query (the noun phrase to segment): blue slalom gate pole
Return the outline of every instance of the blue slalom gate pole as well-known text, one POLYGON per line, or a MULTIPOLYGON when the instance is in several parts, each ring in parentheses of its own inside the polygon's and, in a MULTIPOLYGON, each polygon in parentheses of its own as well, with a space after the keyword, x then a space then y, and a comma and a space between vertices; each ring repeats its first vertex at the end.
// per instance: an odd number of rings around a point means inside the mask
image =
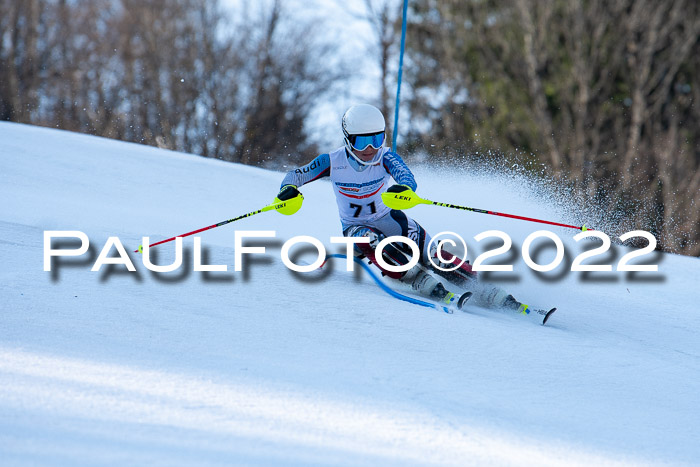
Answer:
MULTIPOLYGON (((352 259, 363 268, 383 291, 397 299, 410 303, 445 312, 445 313, 452 314, 452 310, 446 306, 422 300, 402 294, 392 289, 384 283, 381 279, 370 267, 357 257, 353 257, 352 259)), ((349 258, 345 255, 341 254, 331 254, 326 257, 326 260, 333 258, 337 258, 344 259, 349 258)))
POLYGON ((403 59, 404 59, 405 42, 407 23, 407 12, 408 0, 404 0, 402 22, 402 30, 401 43, 399 67, 395 111, 395 116, 393 133, 392 144, 392 149, 396 151, 398 127, 400 97, 400 93, 402 78, 403 59))

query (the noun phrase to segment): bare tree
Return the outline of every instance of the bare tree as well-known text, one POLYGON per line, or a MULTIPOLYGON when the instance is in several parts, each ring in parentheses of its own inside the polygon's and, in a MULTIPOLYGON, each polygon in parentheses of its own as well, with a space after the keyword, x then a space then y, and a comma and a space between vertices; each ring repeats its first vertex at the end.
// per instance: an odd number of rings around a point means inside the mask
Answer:
POLYGON ((292 16, 282 8, 282 1, 276 0, 261 21, 247 20, 249 43, 245 51, 249 61, 251 82, 247 88, 249 94, 243 118, 245 125, 242 131, 241 143, 237 149, 235 160, 249 164, 264 164, 281 156, 295 163, 308 158, 308 152, 317 152, 316 148, 309 144, 304 125, 315 104, 347 76, 347 72, 342 63, 334 63, 333 68, 326 66, 335 50, 331 44, 318 42, 319 34, 313 34, 321 25, 315 22, 285 21, 292 16))
MULTIPOLYGON (((401 36, 396 32, 401 23, 401 2, 397 0, 364 0, 364 10, 360 13, 345 2, 337 1, 338 7, 346 11, 347 15, 364 22, 370 27, 373 37, 367 44, 367 52, 352 54, 356 57, 362 57, 366 56, 375 58, 379 71, 379 81, 378 106, 387 119, 387 133, 391 134, 392 130, 389 117, 393 113, 394 107, 392 100, 396 84, 395 75, 398 63, 397 45, 401 36), (393 60, 396 66, 392 66, 393 60)), ((364 72, 365 65, 362 61, 361 72, 364 72)))
POLYGON ((700 87, 696 71, 700 32, 700 5, 689 0, 654 2, 650 0, 543 2, 532 0, 511 0, 504 2, 415 0, 412 4, 410 53, 423 66, 408 75, 415 90, 411 101, 413 121, 420 123, 411 130, 414 143, 445 158, 461 147, 482 157, 513 151, 546 163, 552 174, 619 218, 655 232, 663 249, 700 254, 698 199, 686 193, 697 193, 700 158, 696 89, 700 87))
POLYGON ((273 3, 267 14, 253 14, 245 1, 238 12, 238 17, 228 20, 215 0, 94 0, 86 3, 63 0, 29 0, 21 2, 0 1, 0 118, 69 129, 252 164, 261 164, 278 157, 301 157, 302 152, 315 150, 304 128, 315 102, 347 76, 342 66, 326 67, 333 49, 321 34, 312 34, 318 23, 294 18, 291 11, 284 11, 279 1, 273 3))
POLYGON ((389 88, 394 84, 393 76, 395 71, 390 66, 391 59, 396 56, 395 51, 399 36, 397 32, 401 19, 399 4, 396 0, 365 0, 366 20, 371 25, 375 35, 378 61, 380 72, 380 109, 385 116, 390 115, 393 107, 391 100, 392 93, 389 88))
POLYGON ((0 4, 0 119, 22 122, 29 122, 38 102, 39 72, 41 68, 39 31, 43 4, 40 0, 29 0, 18 2, 3 0, 0 4))

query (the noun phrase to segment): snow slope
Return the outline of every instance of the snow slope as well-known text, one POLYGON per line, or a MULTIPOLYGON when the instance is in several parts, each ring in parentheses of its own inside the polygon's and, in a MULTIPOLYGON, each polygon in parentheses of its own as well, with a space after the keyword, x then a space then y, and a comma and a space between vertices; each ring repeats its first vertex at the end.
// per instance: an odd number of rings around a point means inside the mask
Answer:
MULTIPOLYGON (((2 465, 156 464, 161 465, 273 464, 402 465, 424 464, 537 465, 578 464, 696 464, 700 462, 700 319, 697 311, 699 259, 662 254, 648 257, 659 263, 659 273, 535 273, 518 260, 513 273, 491 274, 491 278, 525 302, 560 308, 545 328, 523 317, 479 309, 452 315, 397 301, 383 293, 366 275, 347 273, 340 264, 329 273, 293 274, 281 263, 281 242, 296 235, 314 235, 335 252, 328 238, 340 234, 333 195, 326 181, 304 186, 305 204, 295 216, 266 213, 200 234, 209 264, 228 265, 228 272, 192 272, 192 239, 185 239, 185 266, 172 273, 150 273, 133 253, 136 274, 118 266, 89 271, 108 237, 116 236, 132 251, 145 235, 155 241, 219 222, 265 206, 275 195, 283 174, 84 135, 2 122, 0 126, 0 456, 2 465), (61 258, 50 273, 43 270, 43 236, 45 230, 80 230, 89 236, 92 250, 81 258, 61 258), (249 261, 245 272, 234 272, 234 230, 277 230, 277 238, 254 242, 267 246, 267 253, 249 261)), ((436 200, 570 223, 580 222, 557 203, 520 181, 494 176, 418 170, 419 194, 436 200)), ((544 226, 422 205, 408 212, 433 234, 446 229, 460 233, 470 245, 470 259, 485 248, 472 237, 489 229, 503 230, 513 238, 514 261, 526 236, 544 226)), ((563 229, 550 229, 564 240, 569 261, 585 248, 563 229)), ((174 259, 173 243, 156 247, 159 265, 174 259)), ((626 250, 618 247, 602 258, 613 265, 626 250)), ((544 249, 538 261, 546 264, 553 253, 544 249)))

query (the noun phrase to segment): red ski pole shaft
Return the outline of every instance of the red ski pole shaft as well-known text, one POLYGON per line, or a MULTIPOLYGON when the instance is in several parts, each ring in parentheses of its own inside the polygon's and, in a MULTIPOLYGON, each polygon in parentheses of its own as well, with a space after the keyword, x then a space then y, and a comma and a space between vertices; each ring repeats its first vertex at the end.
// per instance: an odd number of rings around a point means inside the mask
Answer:
POLYGON ((516 219, 539 223, 575 229, 583 231, 594 230, 584 226, 577 226, 553 222, 539 219, 491 211, 480 209, 461 206, 445 203, 431 201, 432 204, 439 206, 465 210, 475 212, 486 214, 499 216, 516 219))
MULTIPOLYGON (((185 237, 228 224, 235 221, 258 214, 264 211, 270 210, 271 206, 267 206, 267 207, 239 216, 235 218, 224 221, 202 228, 183 234, 172 237, 149 245, 149 248, 165 243, 172 241, 178 238, 185 237)), ((142 246, 139 246, 139 249, 135 250, 136 253, 142 253, 142 246)))
MULTIPOLYGON (((160 241, 149 245, 149 248, 158 245, 172 241, 178 238, 186 237, 191 235, 218 227, 267 211, 274 210, 284 215, 291 215, 297 212, 301 207, 303 200, 303 196, 300 194, 292 198, 284 200, 275 199, 273 203, 260 209, 244 214, 240 216, 205 227, 183 234, 160 241)), ((141 244, 138 250, 134 251, 138 253, 142 253, 143 246, 141 244)))

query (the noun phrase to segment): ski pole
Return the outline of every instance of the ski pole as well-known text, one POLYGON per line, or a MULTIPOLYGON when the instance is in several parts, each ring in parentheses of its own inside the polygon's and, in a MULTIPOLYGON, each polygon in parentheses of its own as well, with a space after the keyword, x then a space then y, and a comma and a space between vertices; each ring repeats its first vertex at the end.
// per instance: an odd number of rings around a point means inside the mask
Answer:
POLYGON ((559 223, 538 219, 486 210, 433 201, 421 198, 416 193, 409 189, 401 192, 386 192, 381 195, 384 203, 388 208, 401 210, 411 208, 419 204, 424 204, 440 206, 486 214, 522 220, 575 229, 583 231, 594 230, 589 228, 585 224, 582 226, 577 226, 559 223))
MULTIPOLYGON (((286 215, 291 215, 297 212, 301 206, 303 201, 303 197, 300 193, 299 195, 288 200, 282 201, 277 198, 276 197, 273 203, 255 211, 250 212, 231 219, 227 220, 180 235, 163 240, 149 245, 149 248, 158 245, 169 242, 181 237, 185 237, 228 224, 266 211, 275 210, 280 213, 286 215)), ((141 245, 134 252, 139 253, 143 253, 143 246, 141 245)))

